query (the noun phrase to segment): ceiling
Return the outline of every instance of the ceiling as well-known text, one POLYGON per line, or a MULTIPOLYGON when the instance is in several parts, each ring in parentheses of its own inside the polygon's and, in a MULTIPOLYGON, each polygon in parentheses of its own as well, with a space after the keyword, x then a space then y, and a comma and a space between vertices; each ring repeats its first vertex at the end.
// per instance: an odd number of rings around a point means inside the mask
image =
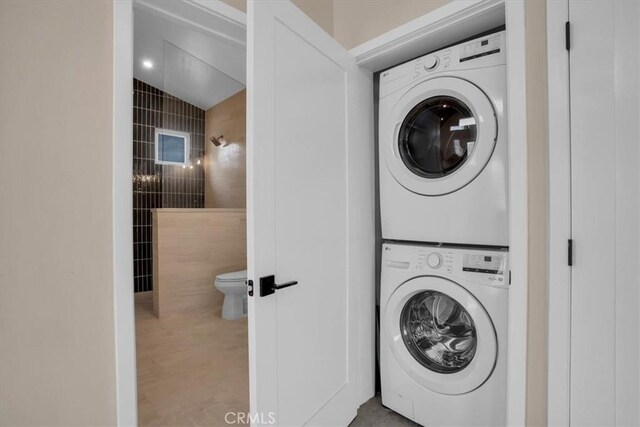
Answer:
MULTIPOLYGON (((134 10, 134 77, 205 110, 244 89, 246 77, 246 51, 244 35, 233 34, 232 38, 221 32, 215 17, 208 18, 205 13, 193 14, 199 18, 189 23, 178 16, 186 16, 188 11, 175 11, 157 8, 155 3, 136 2, 134 10), (145 61, 151 62, 152 67, 148 68, 143 65, 145 61)), ((172 2, 163 2, 159 4, 171 6, 172 2)))

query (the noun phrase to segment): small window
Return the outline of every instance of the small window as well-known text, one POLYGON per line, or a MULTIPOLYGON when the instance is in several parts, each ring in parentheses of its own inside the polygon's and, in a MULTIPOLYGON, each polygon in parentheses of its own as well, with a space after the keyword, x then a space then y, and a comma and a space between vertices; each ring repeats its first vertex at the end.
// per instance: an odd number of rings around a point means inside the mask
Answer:
POLYGON ((155 161, 159 164, 186 165, 189 163, 189 151, 190 137, 188 133, 163 129, 155 129, 155 161))

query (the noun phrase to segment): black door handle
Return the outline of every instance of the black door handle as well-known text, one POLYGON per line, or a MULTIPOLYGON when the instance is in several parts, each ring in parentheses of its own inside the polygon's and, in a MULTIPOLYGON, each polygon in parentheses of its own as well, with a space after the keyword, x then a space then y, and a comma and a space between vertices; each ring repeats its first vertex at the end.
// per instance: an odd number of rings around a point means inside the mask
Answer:
POLYGON ((275 275, 271 275, 260 278, 260 296, 262 297, 270 295, 274 293, 278 290, 292 286, 299 284, 297 281, 293 281, 287 282, 280 284, 275 284, 275 275))

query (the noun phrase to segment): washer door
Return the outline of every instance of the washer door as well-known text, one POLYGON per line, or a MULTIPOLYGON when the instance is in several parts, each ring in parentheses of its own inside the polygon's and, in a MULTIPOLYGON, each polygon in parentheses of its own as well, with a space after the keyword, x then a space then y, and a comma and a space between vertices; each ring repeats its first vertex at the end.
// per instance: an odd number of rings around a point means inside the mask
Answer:
POLYGON ((495 110, 489 99, 477 86, 463 79, 451 77, 439 77, 422 82, 412 88, 400 98, 389 117, 391 121, 386 128, 389 134, 379 136, 390 142, 383 152, 387 166, 397 181, 410 191, 429 196, 445 195, 463 188, 477 177, 491 158, 497 139, 497 127, 495 110))
POLYGON ((498 350, 496 334, 492 321, 478 300, 468 291, 456 283, 440 277, 430 276, 422 276, 408 281, 400 286, 392 295, 385 310, 384 317, 385 333, 390 337, 389 346, 399 365, 414 381, 435 392, 453 395, 467 393, 481 386, 490 376, 496 363, 498 350))

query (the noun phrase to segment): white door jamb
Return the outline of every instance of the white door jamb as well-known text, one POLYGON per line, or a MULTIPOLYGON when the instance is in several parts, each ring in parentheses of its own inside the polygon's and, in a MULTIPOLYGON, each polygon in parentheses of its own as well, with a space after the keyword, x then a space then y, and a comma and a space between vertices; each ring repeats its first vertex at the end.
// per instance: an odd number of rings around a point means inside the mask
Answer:
POLYGON ((569 19, 569 7, 568 0, 547 1, 547 45, 548 75, 553 77, 548 79, 548 93, 549 195, 549 253, 548 307, 549 311, 548 350, 548 426, 570 426, 570 377, 571 269, 567 262, 568 250, 568 241, 571 237, 571 184, 569 83, 569 64, 565 41, 565 24, 569 19))
POLYGON ((114 51, 113 56, 113 156, 112 163, 113 185, 113 233, 114 293, 113 297, 114 309, 114 331, 116 346, 116 398, 117 424, 121 426, 137 426, 137 398, 135 330, 133 287, 132 196, 132 142, 133 42, 133 17, 131 0, 114 1, 113 12, 114 51))

